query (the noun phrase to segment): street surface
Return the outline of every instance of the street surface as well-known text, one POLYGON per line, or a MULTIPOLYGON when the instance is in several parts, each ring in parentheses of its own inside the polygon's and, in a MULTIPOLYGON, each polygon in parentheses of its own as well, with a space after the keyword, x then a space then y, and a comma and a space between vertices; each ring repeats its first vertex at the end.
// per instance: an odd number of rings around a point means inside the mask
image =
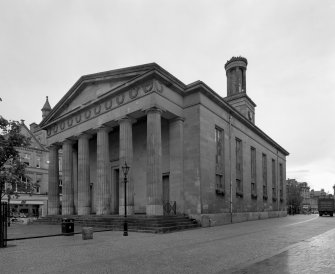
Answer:
MULTIPOLYGON (((81 235, 66 236, 10 241, 7 248, 0 249, 0 273, 239 273, 335 273, 335 218, 312 215, 296 215, 282 218, 276 218, 215 227, 198 229, 166 234, 129 233, 128 237, 122 236, 122 232, 104 232, 94 233, 94 240, 82 240, 81 235)), ((10 227, 17 238, 21 229, 23 235, 27 229, 37 229, 33 224, 19 227, 10 227)), ((48 225, 49 232, 53 233, 48 225)), ((59 232, 58 227, 53 228, 59 232)))

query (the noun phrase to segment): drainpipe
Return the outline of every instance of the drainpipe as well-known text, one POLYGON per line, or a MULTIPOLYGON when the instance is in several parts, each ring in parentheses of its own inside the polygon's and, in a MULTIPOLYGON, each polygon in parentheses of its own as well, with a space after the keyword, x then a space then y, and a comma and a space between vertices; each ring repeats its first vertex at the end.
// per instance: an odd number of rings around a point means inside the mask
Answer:
POLYGON ((280 182, 278 181, 279 171, 280 173, 279 166, 280 166, 279 164, 278 149, 277 151, 277 169, 276 176, 277 192, 277 204, 278 218, 279 216, 280 218, 279 213, 280 215, 279 210, 280 212, 279 207, 280 199, 279 194, 280 182))
POLYGON ((230 176, 229 174, 230 180, 230 215, 231 223, 233 223, 233 207, 232 196, 233 198, 232 191, 232 160, 231 145, 232 147, 231 140, 231 121, 232 117, 231 116, 231 112, 229 115, 229 153, 230 171, 230 176))

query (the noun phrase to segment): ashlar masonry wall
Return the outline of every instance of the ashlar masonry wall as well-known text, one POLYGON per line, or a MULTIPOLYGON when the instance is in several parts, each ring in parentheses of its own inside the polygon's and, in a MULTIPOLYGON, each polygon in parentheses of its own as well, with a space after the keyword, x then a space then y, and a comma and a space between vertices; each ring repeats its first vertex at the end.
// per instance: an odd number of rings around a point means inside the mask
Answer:
MULTIPOLYGON (((286 179, 286 167, 285 156, 263 138, 254 131, 236 119, 236 115, 231 117, 231 128, 229 125, 229 112, 201 93, 198 94, 198 105, 192 107, 198 111, 193 113, 193 118, 197 114, 197 120, 195 117, 193 123, 199 131, 199 140, 194 140, 199 142, 199 154, 199 172, 195 171, 193 176, 200 174, 200 196, 198 200, 200 204, 200 209, 196 218, 201 219, 202 225, 211 225, 250 220, 278 216, 286 216, 286 189, 283 181, 283 200, 279 196, 280 185, 279 178, 279 165, 281 164, 283 168, 282 180, 286 179), (220 128, 224 134, 224 195, 220 195, 216 194, 216 177, 215 159, 216 155, 215 128, 220 128), (243 194, 242 198, 236 194, 236 138, 242 141, 242 151, 243 167, 242 172, 243 194), (251 146, 256 150, 256 190, 257 197, 251 195, 251 146), (264 153, 267 158, 267 196, 266 200, 263 196, 263 188, 262 159, 264 153), (276 197, 272 197, 272 159, 275 163, 276 197), (230 214, 230 203, 232 199, 232 214, 230 214), (231 182, 232 196, 230 193, 230 180, 231 182)), ((187 131, 185 127, 185 136, 187 131)))

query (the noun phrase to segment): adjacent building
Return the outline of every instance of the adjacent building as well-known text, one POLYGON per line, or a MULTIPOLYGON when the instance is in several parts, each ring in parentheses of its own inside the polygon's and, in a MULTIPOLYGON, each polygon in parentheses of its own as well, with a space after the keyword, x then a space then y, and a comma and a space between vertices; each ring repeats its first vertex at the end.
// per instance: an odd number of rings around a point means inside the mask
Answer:
POLYGON ((193 217, 205 224, 219 224, 286 215, 286 157, 289 153, 259 128, 255 124, 255 104, 247 94, 246 81, 247 60, 242 57, 234 57, 225 64, 227 83, 227 97, 223 98, 200 80, 187 85, 155 63, 120 69, 82 76, 55 106, 40 124, 40 128, 46 131, 46 138, 49 151, 48 215, 57 215, 61 211, 62 215, 87 215, 92 214, 101 215, 118 214, 123 215, 126 205, 128 214, 162 215, 170 213, 171 208, 178 214, 185 214, 193 217), (126 192, 127 203, 125 206, 122 167, 126 162, 130 167, 126 192), (62 202, 59 193, 59 152, 62 151, 62 202))
MULTIPOLYGON (((46 132, 39 127, 36 123, 32 123, 29 128, 26 125, 22 119, 20 133, 30 139, 30 145, 27 147, 21 147, 17 148, 20 158, 20 160, 26 164, 26 177, 21 178, 23 184, 16 186, 14 191, 18 195, 11 195, 11 197, 5 197, 10 203, 10 208, 11 214, 15 216, 38 217, 45 216, 49 213, 47 212, 48 204, 48 179, 49 157, 49 151, 46 144, 46 132), (27 186, 28 177, 34 185, 38 186, 32 192, 27 186)), ((48 97, 42 109, 42 119, 46 117, 51 110, 48 97)), ((61 183, 61 168, 60 170, 60 181, 61 183)), ((59 161, 61 162, 61 152, 59 161)))

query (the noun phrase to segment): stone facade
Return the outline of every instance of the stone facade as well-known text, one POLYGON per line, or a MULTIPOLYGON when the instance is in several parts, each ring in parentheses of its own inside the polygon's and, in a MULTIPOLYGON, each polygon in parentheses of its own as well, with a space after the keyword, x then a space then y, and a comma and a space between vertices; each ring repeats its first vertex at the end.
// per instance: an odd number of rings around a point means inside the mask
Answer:
MULTIPOLYGON (((241 67, 238 78, 232 71, 227 87, 240 86, 244 89, 234 89, 226 98, 222 98, 201 81, 186 85, 155 63, 94 74, 81 77, 57 104, 41 123, 40 127, 46 130, 48 146, 53 150, 55 160, 59 149, 63 150, 63 183, 62 214, 96 215, 124 214, 124 188, 122 167, 126 161, 130 168, 127 186, 127 214, 167 215, 166 205, 176 203, 176 214, 185 214, 195 217, 204 224, 220 224, 239 221, 286 215, 286 189, 284 185, 286 174, 286 157, 288 153, 254 124, 255 105, 246 94, 245 73, 247 63, 245 58, 237 57, 226 66, 227 70, 241 67), (237 142, 239 147, 238 153, 236 147, 237 142)), ((56 162, 50 159, 49 174, 49 190, 49 214, 55 214, 59 205, 59 194, 54 186, 57 182, 58 167, 56 162)))
MULTIPOLYGON (((17 148, 20 156, 21 161, 26 163, 26 175, 33 183, 39 185, 32 193, 28 193, 24 186, 26 184, 22 184, 21 188, 16 187, 15 191, 19 196, 13 195, 9 198, 11 214, 15 216, 28 216, 30 217, 47 216, 47 207, 48 201, 47 197, 48 187, 48 182, 49 152, 46 147, 46 132, 38 127, 35 123, 31 124, 29 129, 25 124, 23 119, 21 123, 20 133, 26 137, 30 138, 31 142, 29 146, 17 148)), ((21 178, 23 182, 26 182, 26 178, 21 178)), ((8 196, 4 198, 8 201, 8 196)))

